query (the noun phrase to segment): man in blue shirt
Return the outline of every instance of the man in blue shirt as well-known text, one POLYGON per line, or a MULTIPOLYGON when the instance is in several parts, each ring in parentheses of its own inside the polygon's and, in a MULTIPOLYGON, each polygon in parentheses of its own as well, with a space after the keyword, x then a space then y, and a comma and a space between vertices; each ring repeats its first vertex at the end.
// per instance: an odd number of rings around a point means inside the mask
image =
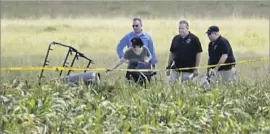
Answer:
POLYGON ((155 63, 156 65, 157 61, 156 57, 154 44, 151 36, 147 33, 142 30, 142 20, 140 18, 136 17, 132 19, 134 20, 133 21, 132 28, 133 26, 133 31, 129 32, 123 37, 122 38, 118 44, 116 48, 117 53, 119 58, 123 57, 123 49, 126 47, 131 47, 131 39, 137 36, 138 37, 140 37, 142 39, 144 46, 148 48, 152 56, 152 60, 151 58, 150 63, 152 64, 152 68, 155 68, 155 63))

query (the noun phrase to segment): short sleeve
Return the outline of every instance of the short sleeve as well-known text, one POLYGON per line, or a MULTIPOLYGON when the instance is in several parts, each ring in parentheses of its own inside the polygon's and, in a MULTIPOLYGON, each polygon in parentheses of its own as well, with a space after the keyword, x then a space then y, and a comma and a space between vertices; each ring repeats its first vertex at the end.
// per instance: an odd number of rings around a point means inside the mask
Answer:
POLYGON ((219 50, 221 50, 221 54, 229 54, 229 46, 230 46, 229 42, 225 40, 226 41, 222 41, 222 43, 220 45, 221 49, 219 50))
POLYGON ((174 53, 175 51, 174 45, 176 40, 176 36, 172 39, 170 49, 170 52, 174 53))
POLYGON ((146 56, 150 57, 151 55, 151 54, 148 48, 146 47, 144 47, 144 48, 146 55, 146 56))
POLYGON ((201 43, 198 37, 195 37, 194 40, 195 47, 195 51, 198 53, 203 52, 202 48, 201 43))

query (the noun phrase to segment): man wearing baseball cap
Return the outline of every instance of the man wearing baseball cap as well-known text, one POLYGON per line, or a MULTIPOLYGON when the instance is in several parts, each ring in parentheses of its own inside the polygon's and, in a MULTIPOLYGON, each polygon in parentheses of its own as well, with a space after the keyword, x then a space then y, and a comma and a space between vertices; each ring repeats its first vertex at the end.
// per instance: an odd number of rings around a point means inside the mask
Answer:
POLYGON ((220 78, 224 81, 229 82, 233 82, 235 79, 235 75, 236 71, 235 66, 235 62, 236 62, 232 48, 229 42, 226 38, 222 37, 220 33, 219 32, 219 27, 217 26, 210 26, 206 32, 210 41, 208 47, 208 55, 209 53, 208 65, 216 65, 216 66, 208 68, 207 71, 207 75, 210 76, 212 75, 217 80, 216 78, 220 78), (225 65, 220 65, 222 64, 227 64, 225 65))

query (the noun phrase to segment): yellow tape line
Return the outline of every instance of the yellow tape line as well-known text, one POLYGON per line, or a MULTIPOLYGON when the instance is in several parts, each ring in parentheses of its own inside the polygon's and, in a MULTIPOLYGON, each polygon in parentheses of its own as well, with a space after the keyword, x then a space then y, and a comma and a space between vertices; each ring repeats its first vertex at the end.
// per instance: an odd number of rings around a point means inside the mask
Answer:
MULTIPOLYGON (((57 71, 64 70, 62 71, 68 70, 72 70, 85 71, 83 70, 92 71, 105 71, 108 69, 104 68, 91 68, 73 67, 64 67, 58 66, 60 67, 11 67, 1 68, 1 70, 8 71, 14 71, 31 70, 42 70, 53 71, 57 71)), ((165 71, 170 69, 151 69, 153 70, 147 69, 115 69, 115 71, 138 71, 142 72, 153 71, 165 71)), ((224 65, 239 64, 248 63, 258 61, 266 61, 270 59, 268 58, 259 58, 261 59, 249 60, 245 60, 233 63, 230 63, 222 64, 220 65, 224 65)), ((198 69, 213 67, 215 67, 218 65, 204 65, 206 66, 192 67, 182 68, 172 69, 169 70, 181 70, 198 69)))

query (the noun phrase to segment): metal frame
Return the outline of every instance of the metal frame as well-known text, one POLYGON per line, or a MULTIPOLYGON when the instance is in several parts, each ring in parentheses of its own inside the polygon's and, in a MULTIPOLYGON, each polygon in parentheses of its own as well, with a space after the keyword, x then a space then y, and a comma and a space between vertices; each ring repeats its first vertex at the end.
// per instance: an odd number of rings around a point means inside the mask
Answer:
MULTIPOLYGON (((53 46, 51 45, 56 45, 68 48, 68 52, 67 52, 66 56, 62 65, 62 67, 68 67, 68 65, 69 63, 67 61, 68 57, 74 53, 75 53, 72 61, 70 66, 69 67, 73 67, 73 66, 75 62, 75 60, 79 60, 79 56, 80 57, 88 61, 88 63, 86 67, 87 69, 91 64, 92 63, 93 65, 93 60, 92 60, 84 55, 84 54, 80 52, 76 49, 74 47, 57 42, 52 41, 54 42, 50 43, 46 53, 44 61, 43 66, 44 67, 49 65, 48 56, 49 56, 49 52, 53 50, 51 47, 53 46)), ((42 69, 39 76, 38 77, 38 85, 41 85, 41 78, 44 78, 43 72, 44 74, 44 69, 42 69)), ((63 70, 61 70, 59 74, 60 78, 63 72, 63 70)), ((67 76, 69 76, 69 75, 72 70, 68 70, 67 76)), ((85 72, 88 70, 83 71, 85 72)))

